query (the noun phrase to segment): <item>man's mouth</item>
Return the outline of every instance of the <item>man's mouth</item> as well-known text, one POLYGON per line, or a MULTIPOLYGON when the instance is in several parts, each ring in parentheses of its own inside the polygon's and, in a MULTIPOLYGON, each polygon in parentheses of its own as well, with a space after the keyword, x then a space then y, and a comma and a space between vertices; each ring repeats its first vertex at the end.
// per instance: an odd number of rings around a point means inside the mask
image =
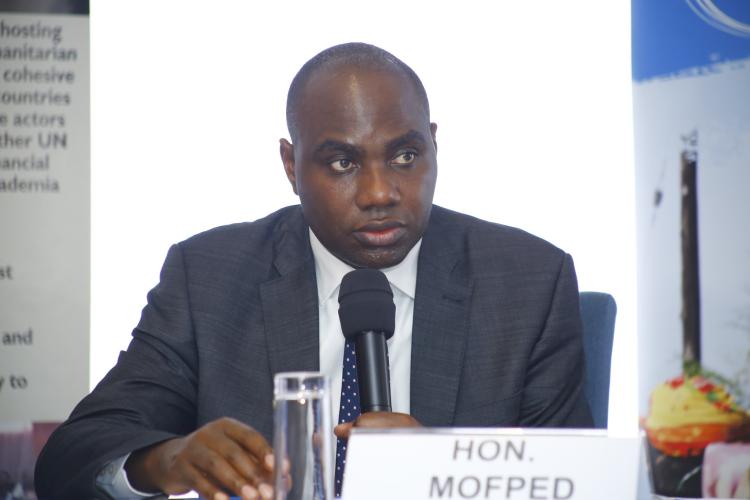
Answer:
POLYGON ((374 247, 391 246, 398 242, 406 233, 406 229, 402 223, 395 221, 385 221, 381 222, 372 222, 364 225, 355 230, 353 234, 354 238, 364 245, 374 247))

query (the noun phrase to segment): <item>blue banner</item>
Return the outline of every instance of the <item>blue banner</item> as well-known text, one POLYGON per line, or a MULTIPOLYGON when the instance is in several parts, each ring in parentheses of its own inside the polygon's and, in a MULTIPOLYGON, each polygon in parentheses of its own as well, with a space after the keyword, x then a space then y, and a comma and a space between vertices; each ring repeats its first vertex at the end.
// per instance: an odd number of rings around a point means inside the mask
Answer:
POLYGON ((633 80, 638 81, 678 74, 688 69, 711 71, 711 65, 750 57, 750 0, 632 0, 632 63, 633 80))

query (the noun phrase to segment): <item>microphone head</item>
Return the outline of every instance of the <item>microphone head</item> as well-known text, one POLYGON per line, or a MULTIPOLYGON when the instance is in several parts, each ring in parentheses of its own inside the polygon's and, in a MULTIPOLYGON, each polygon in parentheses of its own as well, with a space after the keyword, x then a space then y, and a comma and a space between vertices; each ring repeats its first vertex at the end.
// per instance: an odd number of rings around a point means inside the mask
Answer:
POLYGON ((385 275, 377 269, 357 269, 346 274, 342 280, 339 293, 339 315, 344 336, 350 338, 364 331, 384 332, 387 340, 393 335, 395 324, 395 308, 391 287, 385 275))

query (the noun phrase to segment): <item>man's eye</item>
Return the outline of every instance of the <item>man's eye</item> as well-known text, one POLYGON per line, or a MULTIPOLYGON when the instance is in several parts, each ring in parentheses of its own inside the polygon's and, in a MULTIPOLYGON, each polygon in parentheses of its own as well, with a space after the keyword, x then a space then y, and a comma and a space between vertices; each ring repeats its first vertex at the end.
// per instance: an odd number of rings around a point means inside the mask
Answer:
POLYGON ((417 157, 416 153, 412 152, 405 152, 396 156, 391 162, 392 164, 399 165, 407 165, 413 163, 417 157))
POLYGON ((329 164, 334 171, 340 172, 344 172, 350 170, 354 167, 354 163, 347 159, 340 159, 333 161, 329 164))

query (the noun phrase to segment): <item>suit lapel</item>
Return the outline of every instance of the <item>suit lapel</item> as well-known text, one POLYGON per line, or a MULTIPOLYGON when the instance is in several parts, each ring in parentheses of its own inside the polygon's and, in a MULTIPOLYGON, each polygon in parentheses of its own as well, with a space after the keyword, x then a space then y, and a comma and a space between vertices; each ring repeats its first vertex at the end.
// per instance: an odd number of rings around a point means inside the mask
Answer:
POLYGON ((284 221, 275 232, 275 244, 276 256, 274 264, 280 276, 261 285, 260 290, 268 348, 269 362, 272 374, 290 371, 319 371, 318 302, 314 263, 309 242, 309 235, 300 210, 296 210, 284 221))
POLYGON ((461 265, 463 258, 463 234, 442 222, 444 218, 443 210, 434 206, 430 224, 424 236, 419 261, 412 333, 411 378, 411 414, 425 426, 447 426, 452 425, 463 364, 467 333, 471 291, 471 286, 461 265))

